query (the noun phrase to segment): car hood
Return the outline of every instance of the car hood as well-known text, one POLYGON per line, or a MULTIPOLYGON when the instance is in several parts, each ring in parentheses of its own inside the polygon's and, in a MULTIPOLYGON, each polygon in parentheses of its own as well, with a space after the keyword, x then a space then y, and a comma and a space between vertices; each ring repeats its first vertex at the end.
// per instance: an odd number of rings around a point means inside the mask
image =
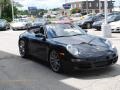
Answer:
POLYGON ((106 46, 105 42, 104 44, 105 39, 99 37, 86 34, 84 35, 80 35, 68 37, 64 37, 54 38, 53 41, 57 43, 66 44, 66 45, 70 44, 74 45, 79 44, 91 44, 96 45, 100 46, 98 45, 102 46, 106 46))
MULTIPOLYGON (((95 25, 99 26, 103 25, 101 24, 104 23, 104 18, 103 20, 97 21, 93 23, 93 27, 95 25)), ((108 19, 108 23, 114 22, 109 20, 108 19)))
POLYGON ((104 42, 107 40, 96 36, 88 35, 78 35, 80 36, 65 37, 55 38, 52 40, 58 44, 65 45, 63 46, 68 45, 70 45, 68 44, 72 45, 77 48, 80 52, 80 57, 93 57, 93 56, 97 57, 102 56, 107 54, 109 53, 105 51, 110 51, 110 50, 107 44, 104 42))
POLYGON ((28 23, 24 22, 14 22, 16 23, 11 23, 11 26, 14 27, 24 26, 28 23))
POLYGON ((109 25, 119 26, 120 25, 120 21, 117 21, 109 23, 109 25))

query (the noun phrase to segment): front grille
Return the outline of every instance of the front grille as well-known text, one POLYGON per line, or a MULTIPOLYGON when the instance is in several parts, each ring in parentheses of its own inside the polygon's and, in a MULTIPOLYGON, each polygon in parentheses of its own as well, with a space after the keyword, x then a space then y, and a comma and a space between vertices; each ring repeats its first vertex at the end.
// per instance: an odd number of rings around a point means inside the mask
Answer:
POLYGON ((89 62, 83 62, 79 64, 78 67, 81 68, 87 68, 85 69, 89 68, 93 68, 91 66, 91 63, 89 62))
POLYGON ((95 67, 102 67, 112 64, 112 61, 110 60, 108 61, 104 61, 96 62, 94 63, 95 67))
POLYGON ((115 57, 117 56, 113 54, 112 56, 115 56, 111 58, 112 57, 106 57, 108 56, 99 58, 98 59, 96 58, 89 59, 85 61, 81 61, 80 63, 75 63, 74 63, 76 67, 76 64, 77 64, 77 67, 82 69, 86 69, 99 68, 105 67, 113 64, 117 62, 118 57, 115 57))
POLYGON ((114 63, 116 63, 117 59, 117 57, 115 57, 112 59, 111 59, 108 57, 106 57, 107 59, 103 61, 97 61, 93 63, 95 67, 104 67, 110 65, 114 63))

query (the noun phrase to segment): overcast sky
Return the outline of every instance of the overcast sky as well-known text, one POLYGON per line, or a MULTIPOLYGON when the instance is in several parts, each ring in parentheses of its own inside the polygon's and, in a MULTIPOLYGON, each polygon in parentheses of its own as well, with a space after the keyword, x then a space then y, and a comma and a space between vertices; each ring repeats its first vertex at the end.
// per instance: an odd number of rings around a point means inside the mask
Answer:
MULTIPOLYGON (((16 1, 23 5, 24 6, 23 9, 27 9, 29 6, 31 6, 29 7, 34 6, 38 8, 42 8, 46 9, 47 8, 48 9, 58 7, 62 7, 62 4, 65 3, 65 0, 13 0, 16 1)), ((120 4, 119 0, 113 0, 116 1, 115 4, 115 5, 119 5, 120 4)), ((70 2, 78 1, 82 1, 80 0, 66 0, 67 2, 72 1, 70 2)))

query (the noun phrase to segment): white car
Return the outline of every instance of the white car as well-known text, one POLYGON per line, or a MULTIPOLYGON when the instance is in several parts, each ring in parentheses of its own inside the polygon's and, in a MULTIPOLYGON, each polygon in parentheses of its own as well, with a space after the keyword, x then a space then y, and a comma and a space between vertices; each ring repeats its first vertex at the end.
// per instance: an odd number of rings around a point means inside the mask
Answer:
POLYGON ((117 21, 109 23, 109 24, 111 28, 112 32, 120 32, 120 20, 118 21, 117 21))
POLYGON ((13 30, 21 30, 26 29, 31 26, 31 22, 30 24, 26 19, 14 19, 13 23, 12 21, 10 25, 13 30))

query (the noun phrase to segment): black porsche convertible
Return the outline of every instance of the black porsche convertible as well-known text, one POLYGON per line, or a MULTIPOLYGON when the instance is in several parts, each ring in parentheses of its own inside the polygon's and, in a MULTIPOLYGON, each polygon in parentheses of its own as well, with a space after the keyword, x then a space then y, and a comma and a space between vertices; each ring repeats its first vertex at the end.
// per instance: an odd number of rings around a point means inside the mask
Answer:
POLYGON ((40 27, 32 27, 30 28, 19 36, 19 49, 21 57, 26 58, 30 55, 34 56, 42 60, 49 62, 51 69, 55 72, 60 72, 66 69, 66 68, 71 70, 72 69, 93 69, 104 68, 114 64, 117 62, 118 58, 117 50, 114 45, 112 45, 110 41, 106 40, 106 39, 95 36, 89 35, 83 30, 79 27, 70 23, 62 23, 58 22, 60 23, 52 23, 43 25, 40 27))

